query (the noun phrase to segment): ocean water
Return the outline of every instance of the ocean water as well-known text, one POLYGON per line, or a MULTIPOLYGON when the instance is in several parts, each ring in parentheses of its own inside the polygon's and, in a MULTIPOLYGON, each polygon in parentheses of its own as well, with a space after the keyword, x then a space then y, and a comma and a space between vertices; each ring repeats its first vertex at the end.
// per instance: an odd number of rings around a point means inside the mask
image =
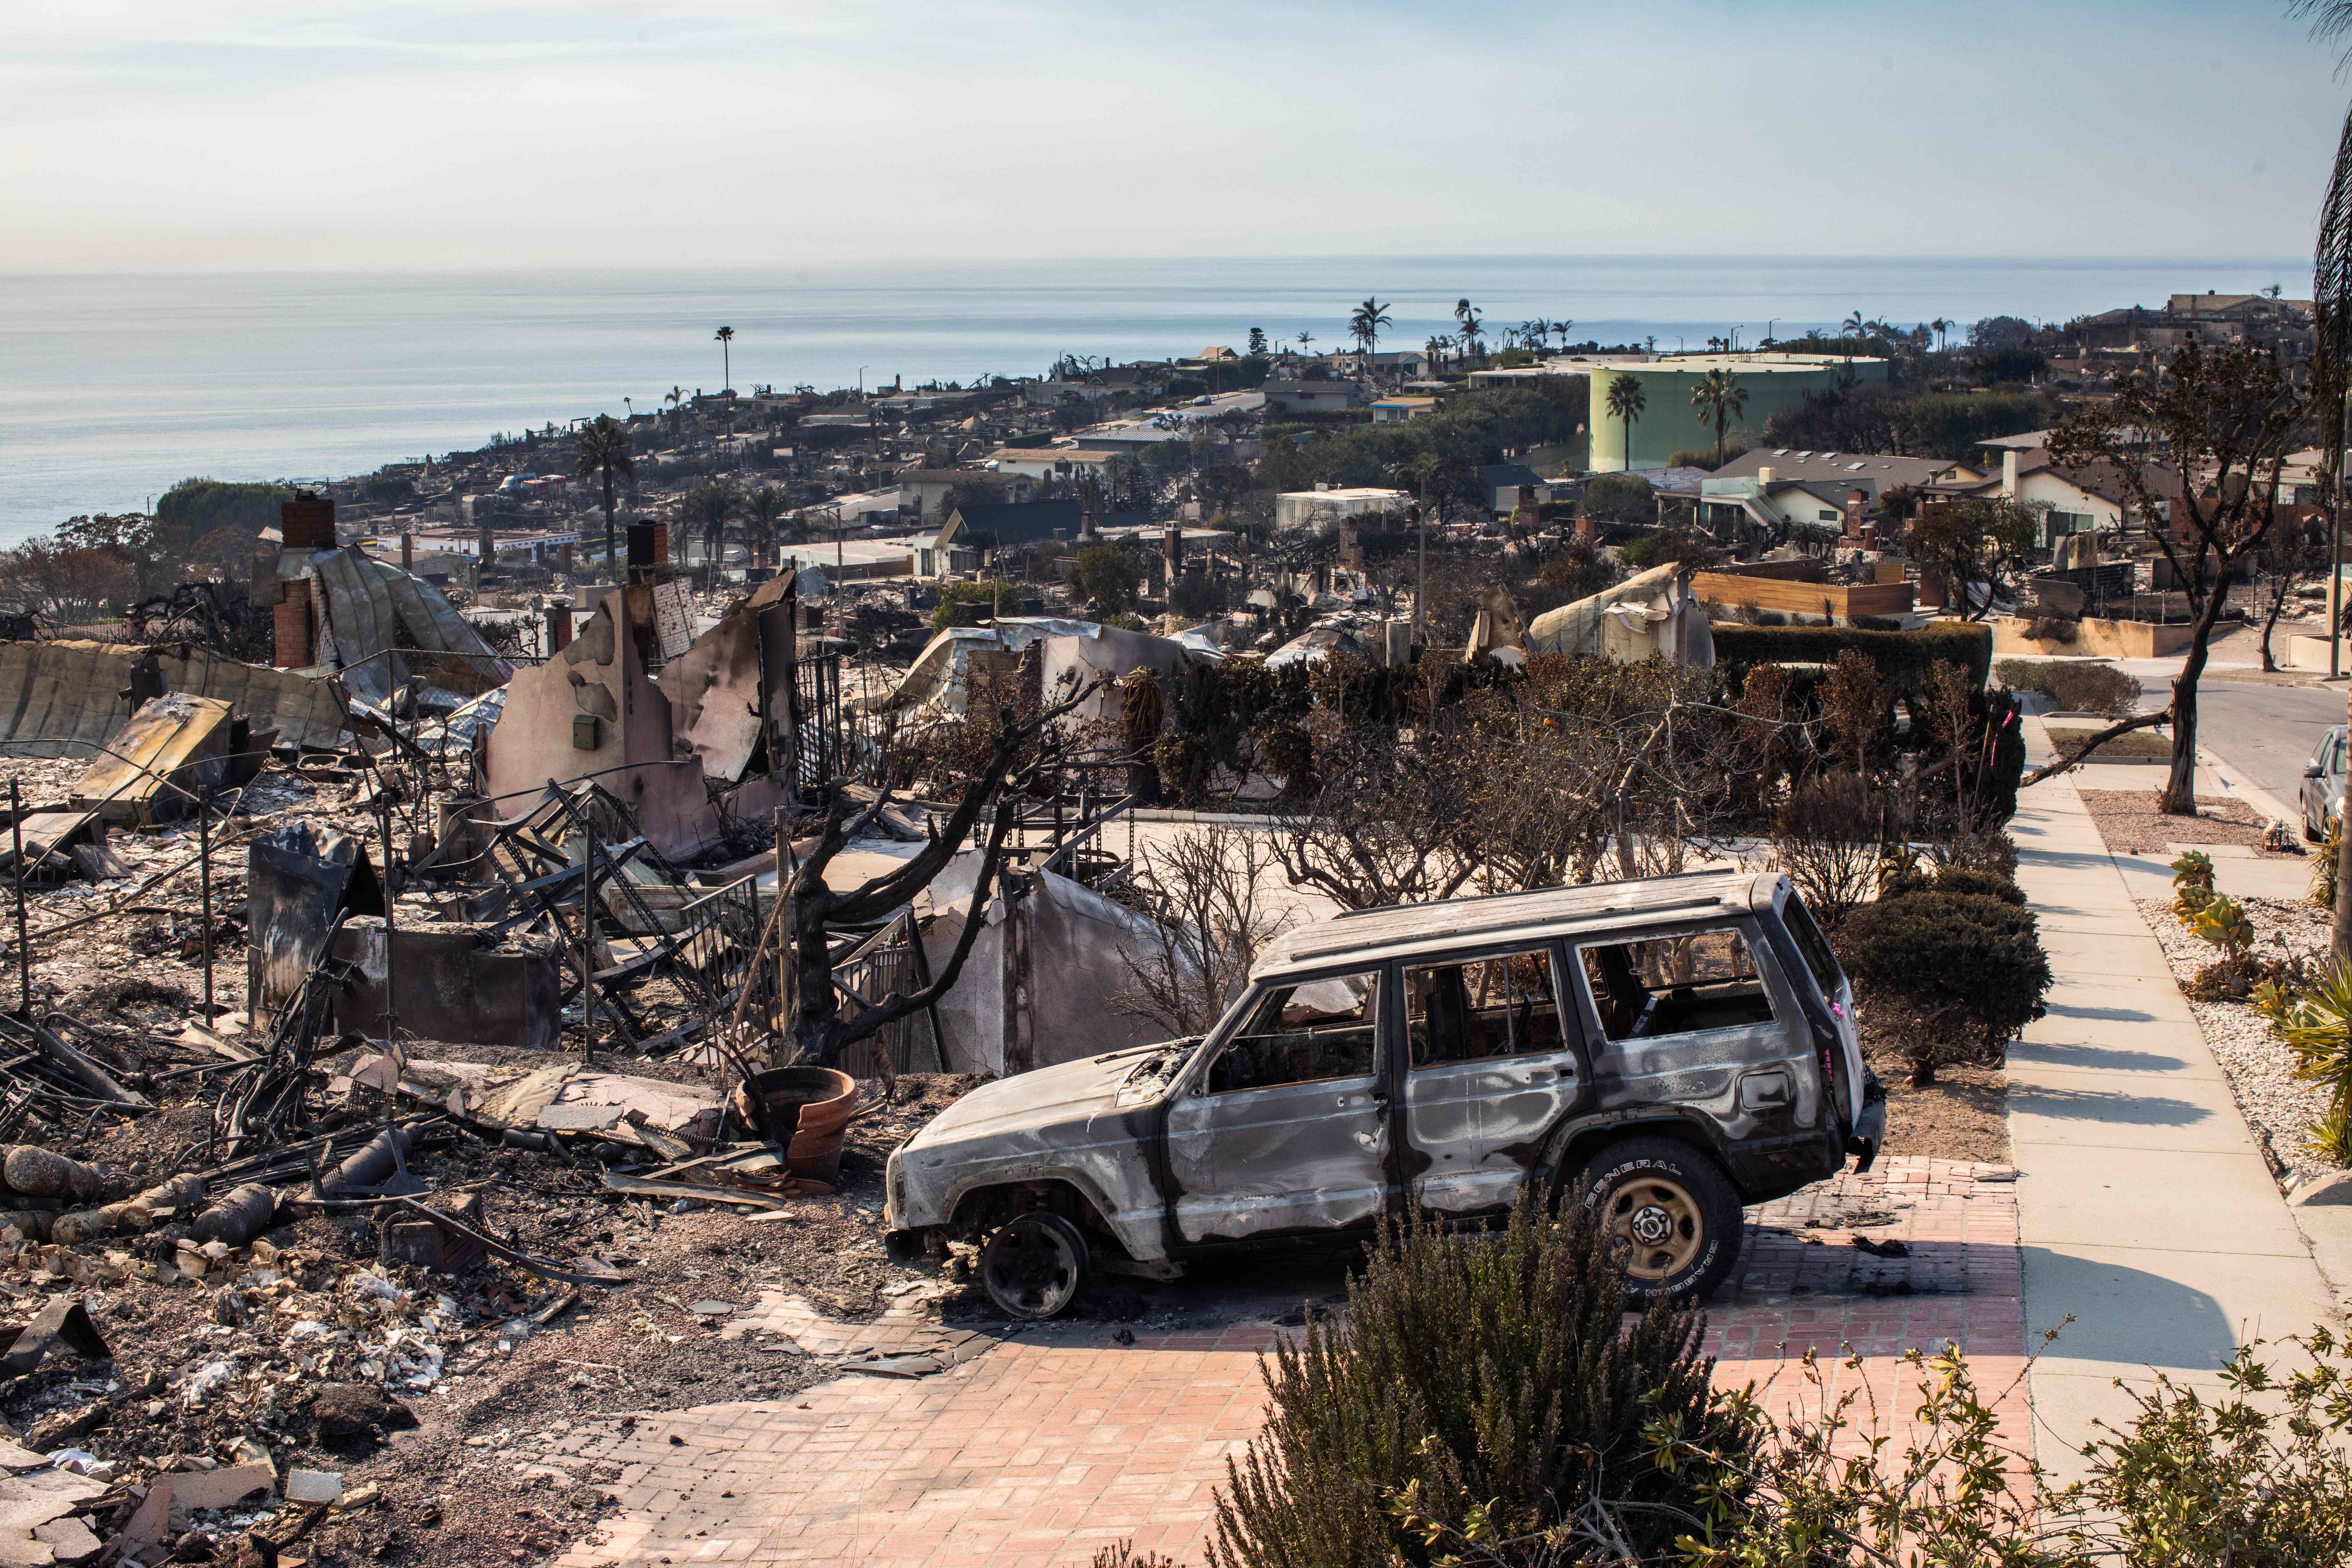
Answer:
POLYGON ((1065 352, 1122 360, 1243 346, 1253 325, 1285 342, 1308 331, 1318 348, 1344 343, 1349 310, 1369 293, 1391 307, 1391 346, 1416 345, 1452 327, 1454 301, 1467 296, 1484 313, 1490 332, 1535 316, 1574 321, 1574 338, 1696 347, 1738 327, 1741 342, 1838 323, 1852 310, 1901 323, 2006 314, 2049 321, 2194 289, 2308 291, 2308 261, 2291 258, 2053 259, 1504 257, 1080 261, 741 270, 0 276, 0 543, 45 531, 75 513, 139 510, 184 476, 254 479, 336 478, 575 416, 655 409, 666 392, 720 387, 719 324, 734 326, 731 384, 829 387, 1040 373, 1065 352))

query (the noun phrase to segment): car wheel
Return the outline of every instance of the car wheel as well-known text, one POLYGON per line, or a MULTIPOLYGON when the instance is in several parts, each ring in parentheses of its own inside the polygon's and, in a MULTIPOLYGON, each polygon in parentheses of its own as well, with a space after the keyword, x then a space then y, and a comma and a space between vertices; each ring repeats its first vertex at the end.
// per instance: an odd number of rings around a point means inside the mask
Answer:
POLYGON ((1617 1250, 1626 1268, 1625 1293, 1630 1302, 1645 1304, 1661 1297, 1685 1298, 1706 1294, 1729 1275, 1740 1250, 1744 1222, 1737 1192, 1716 1162, 1682 1142, 1664 1138, 1632 1138, 1606 1146, 1586 1163, 1579 1180, 1582 1204, 1617 1250))
POLYGON ((1088 1251, 1084 1237, 1071 1222, 1049 1210, 1032 1210, 1021 1214, 996 1230, 982 1248, 980 1262, 982 1283, 992 1301, 1009 1315, 1024 1320, 1046 1320, 1064 1310, 1075 1297, 1083 1278, 1088 1251))

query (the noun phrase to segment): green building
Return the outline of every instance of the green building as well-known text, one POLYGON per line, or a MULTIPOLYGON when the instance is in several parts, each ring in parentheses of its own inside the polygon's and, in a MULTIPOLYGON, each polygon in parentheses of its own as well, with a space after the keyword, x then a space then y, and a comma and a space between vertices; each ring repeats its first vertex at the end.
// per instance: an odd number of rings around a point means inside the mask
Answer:
POLYGON ((1664 468, 1675 451, 1712 449, 1715 438, 1714 423, 1691 406, 1692 394, 1710 370, 1727 370, 1747 399, 1740 413, 1727 421, 1726 438, 1755 445, 1765 423, 1774 413, 1801 405, 1807 393, 1827 390, 1846 382, 1885 382, 1889 362, 1874 358, 1766 353, 1748 354, 1693 354, 1664 357, 1654 361, 1594 365, 1590 373, 1589 416, 1591 470, 1603 471, 1664 468), (1626 420, 1609 412, 1610 389, 1620 378, 1629 376, 1642 388, 1643 407, 1632 423, 1632 454, 1628 461, 1626 420))

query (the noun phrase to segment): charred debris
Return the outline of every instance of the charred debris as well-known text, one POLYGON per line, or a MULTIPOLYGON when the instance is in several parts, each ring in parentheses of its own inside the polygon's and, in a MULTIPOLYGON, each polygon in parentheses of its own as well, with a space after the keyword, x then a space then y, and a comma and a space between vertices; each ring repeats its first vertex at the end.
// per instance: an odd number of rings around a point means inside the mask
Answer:
POLYGON ((147 607, 149 643, 0 642, 0 769, 8 774, 0 1068, 0 1563, 475 1563, 555 1552, 603 1510, 596 1476, 525 1476, 500 1458, 502 1412, 611 1411, 786 1391, 821 1374, 784 1345, 718 1347, 717 1325, 772 1292, 850 1320, 950 1293, 887 1265, 877 1244, 882 1156, 970 1082, 1153 1037, 1098 1005, 1110 971, 1150 930, 1120 892, 1133 761, 1091 742, 1117 725, 1119 673, 1214 657, 1171 640, 1042 620, 933 638, 904 676, 846 678, 786 571, 727 604, 697 595, 647 540, 584 616, 550 612, 537 656, 459 614, 430 584, 334 542, 331 506, 298 500, 251 594, 187 590, 147 607), (951 732, 969 752, 940 800, 903 799, 870 782, 951 732), (557 1321, 602 1337, 603 1354, 538 1354, 531 1336, 557 1321))

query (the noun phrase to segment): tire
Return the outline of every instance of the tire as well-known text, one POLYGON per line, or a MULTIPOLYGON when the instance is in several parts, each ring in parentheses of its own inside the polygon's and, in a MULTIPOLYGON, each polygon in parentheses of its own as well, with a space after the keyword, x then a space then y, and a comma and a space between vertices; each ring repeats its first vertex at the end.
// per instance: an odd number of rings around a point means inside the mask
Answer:
POLYGON ((995 1230, 982 1250, 979 1261, 982 1285, 992 1302, 1013 1318, 1034 1321, 1052 1318, 1068 1308, 1083 1281, 1088 1257, 1087 1243, 1076 1226, 1058 1214, 1041 1209, 1024 1212, 995 1230))
POLYGON ((1681 1142, 1661 1137, 1631 1137, 1605 1146, 1588 1161, 1579 1176, 1580 1203, 1617 1242, 1626 1264, 1625 1294, 1630 1304, 1645 1305, 1662 1297, 1690 1299, 1709 1293, 1731 1274, 1742 1245, 1744 1222, 1738 1193, 1722 1169, 1710 1158, 1681 1142))

